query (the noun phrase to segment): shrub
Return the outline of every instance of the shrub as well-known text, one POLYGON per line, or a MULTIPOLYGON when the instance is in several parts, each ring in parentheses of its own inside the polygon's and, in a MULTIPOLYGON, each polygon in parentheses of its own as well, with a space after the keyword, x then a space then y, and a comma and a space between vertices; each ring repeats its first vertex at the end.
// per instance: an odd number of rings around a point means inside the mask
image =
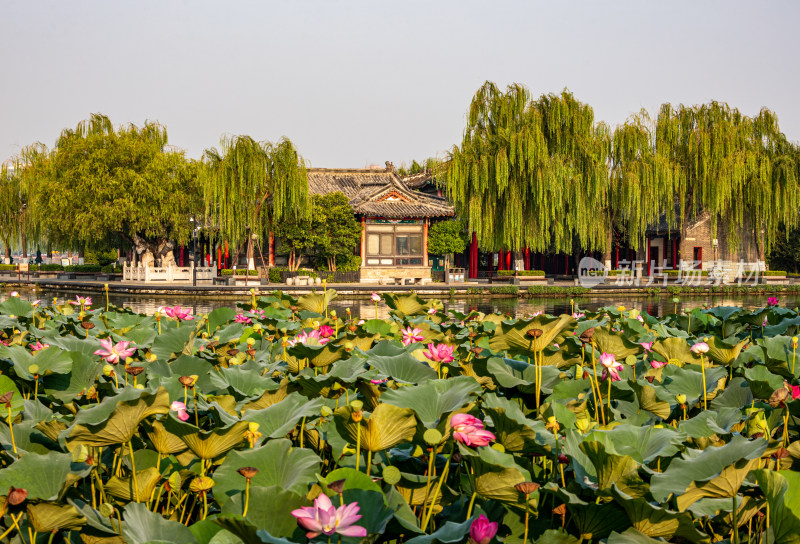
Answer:
POLYGON ((776 270, 767 270, 763 272, 764 277, 765 276, 785 276, 788 274, 784 271, 776 270))
POLYGON ((98 264, 85 264, 83 265, 71 265, 63 267, 64 272, 72 272, 85 273, 100 272, 102 267, 98 264))
POLYGON ((101 272, 106 274, 117 273, 121 273, 123 268, 119 266, 115 263, 111 263, 101 267, 101 272))
POLYGON ((362 263, 362 260, 360 256, 352 255, 342 255, 337 257, 336 265, 337 271, 346 272, 354 272, 359 271, 362 263))
POLYGON ((87 250, 84 255, 84 261, 88 264, 98 264, 102 266, 114 263, 118 258, 116 250, 110 250, 106 251, 100 250, 87 250))
POLYGON ((57 264, 42 264, 38 265, 38 270, 41 271, 63 271, 64 269, 63 265, 57 264))
MULTIPOLYGON (((516 271, 516 275, 520 276, 539 277, 545 277, 545 272, 541 270, 520 270, 516 271)), ((498 276, 504 277, 511 276, 515 276, 515 271, 509 270, 502 270, 497 272, 498 276)))
MULTIPOLYGON (((249 276, 258 276, 259 272, 253 269, 248 271, 245 269, 236 269, 236 276, 245 276, 247 271, 249 276)), ((233 275, 233 269, 221 269, 220 275, 224 276, 228 276, 233 275)))
POLYGON ((490 294, 510 294, 515 295, 519 293, 519 287, 514 285, 509 285, 507 286, 494 286, 490 287, 490 294))
POLYGON ((467 289, 467 294, 482 294, 483 292, 483 288, 477 287, 471 287, 467 289))

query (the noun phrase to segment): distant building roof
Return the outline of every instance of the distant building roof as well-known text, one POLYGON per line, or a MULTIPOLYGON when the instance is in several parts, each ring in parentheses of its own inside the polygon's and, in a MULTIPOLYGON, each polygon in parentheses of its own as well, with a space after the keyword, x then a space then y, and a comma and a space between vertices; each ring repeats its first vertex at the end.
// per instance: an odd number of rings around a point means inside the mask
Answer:
POLYGON ((454 216, 454 209, 445 198, 412 191, 397 174, 390 164, 384 169, 331 169, 313 168, 307 170, 310 194, 327 194, 339 191, 347 196, 355 213, 369 216, 391 218, 429 218, 454 216))

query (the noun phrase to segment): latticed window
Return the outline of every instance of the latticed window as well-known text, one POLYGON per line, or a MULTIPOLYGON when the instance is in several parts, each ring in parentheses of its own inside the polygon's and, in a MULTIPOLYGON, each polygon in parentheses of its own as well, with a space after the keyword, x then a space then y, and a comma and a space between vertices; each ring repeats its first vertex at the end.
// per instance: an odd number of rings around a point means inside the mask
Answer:
POLYGON ((366 224, 366 266, 421 266, 423 262, 423 222, 419 220, 404 220, 393 222, 389 220, 368 220, 366 224))

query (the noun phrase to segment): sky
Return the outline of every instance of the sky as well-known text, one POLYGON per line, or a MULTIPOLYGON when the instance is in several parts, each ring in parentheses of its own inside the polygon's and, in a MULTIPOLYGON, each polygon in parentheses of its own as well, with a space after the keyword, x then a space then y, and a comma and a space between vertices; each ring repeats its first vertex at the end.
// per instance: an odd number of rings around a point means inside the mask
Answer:
POLYGON ((312 167, 359 167, 391 161, 397 165, 444 154, 462 138, 469 101, 484 81, 524 84, 534 96, 568 89, 594 108, 596 118, 615 126, 642 108, 654 113, 662 102, 690 104, 721 100, 751 116, 766 106, 778 115, 781 128, 791 141, 800 141, 800 72, 798 68, 800 1, 580 1, 362 0, 206 1, 202 0, 76 1, 3 0, 0 34, 4 76, 0 85, 0 162, 17 155, 21 148, 38 140, 51 147, 64 127, 73 127, 95 111, 108 115, 115 124, 156 120, 168 127, 169 141, 197 159, 224 134, 246 134, 264 142, 289 137, 312 167))

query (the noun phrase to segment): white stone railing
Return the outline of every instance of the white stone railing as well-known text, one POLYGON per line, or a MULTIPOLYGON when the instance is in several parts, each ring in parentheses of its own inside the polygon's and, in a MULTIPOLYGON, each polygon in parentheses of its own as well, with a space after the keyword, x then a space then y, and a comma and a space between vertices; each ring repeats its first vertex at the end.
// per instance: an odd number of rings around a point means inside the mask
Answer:
POLYGON ((216 267, 213 265, 209 267, 194 267, 193 263, 186 267, 173 266, 167 267, 146 267, 141 264, 126 263, 123 267, 123 281, 159 282, 170 283, 191 283, 193 280, 193 271, 196 271, 196 277, 197 281, 212 281, 216 276, 216 267))

